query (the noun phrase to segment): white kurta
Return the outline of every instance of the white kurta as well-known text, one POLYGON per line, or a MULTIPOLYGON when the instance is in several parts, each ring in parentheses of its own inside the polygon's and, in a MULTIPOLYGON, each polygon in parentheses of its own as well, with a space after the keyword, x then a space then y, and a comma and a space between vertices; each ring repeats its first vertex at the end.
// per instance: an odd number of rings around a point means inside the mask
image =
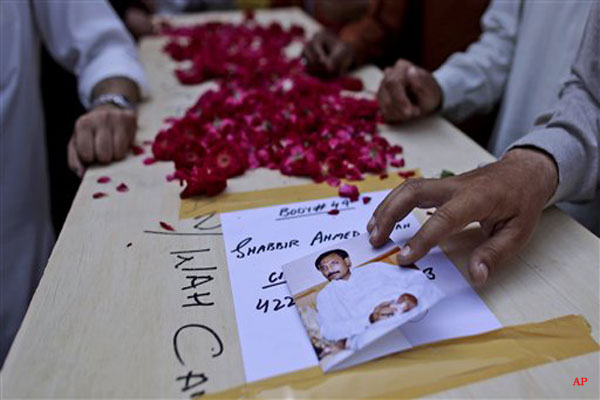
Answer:
POLYGON ((328 283, 317 295, 316 302, 321 335, 328 340, 339 340, 360 334, 370 326, 369 317, 375 307, 384 302, 397 300, 404 293, 412 294, 418 299, 425 290, 426 279, 420 271, 405 268, 380 262, 375 262, 362 267, 352 269, 350 278, 346 280, 335 280, 328 283))
MULTIPOLYGON (((500 107, 488 148, 498 158, 515 142, 533 130, 537 119, 541 114, 549 112, 557 101, 562 85, 569 77, 570 70, 580 44, 588 15, 595 0, 540 1, 510 0, 493 0, 482 19, 482 33, 478 41, 474 43, 464 52, 454 53, 434 74, 443 91, 442 114, 453 121, 459 121, 478 112, 488 112, 499 102, 500 107)), ((559 207, 584 224, 597 235, 600 231, 598 225, 600 202, 600 196, 596 195, 584 203, 559 203, 559 207)), ((556 160, 569 156, 566 149, 561 152, 561 143, 557 143, 552 154, 556 160)), ((598 151, 593 146, 583 150, 589 152, 598 151)), ((574 177, 567 180, 581 180, 581 177, 574 177)))
MULTIPOLYGON (((40 71, 40 44, 42 40, 55 59, 78 76, 80 100, 88 107, 93 87, 103 79, 118 76, 127 77, 137 82, 144 92, 147 86, 133 41, 110 6, 103 0, 83 1, 1 0, 0 5, 0 39, 1 43, 0 66, 0 294, 0 365, 4 360, 38 282, 54 242, 54 237, 51 225, 44 126, 39 79, 40 71)), ((56 101, 60 102, 62 93, 55 93, 56 101)), ((53 132, 53 134, 70 134, 70 132, 53 132)))

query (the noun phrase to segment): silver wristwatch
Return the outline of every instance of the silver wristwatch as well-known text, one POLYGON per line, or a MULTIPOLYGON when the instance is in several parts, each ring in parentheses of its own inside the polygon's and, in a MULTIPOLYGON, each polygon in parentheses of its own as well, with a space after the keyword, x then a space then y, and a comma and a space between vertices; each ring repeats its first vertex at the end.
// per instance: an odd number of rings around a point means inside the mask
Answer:
POLYGON ((107 104, 111 104, 119 108, 123 109, 134 110, 136 109, 135 105, 130 102, 126 97, 120 94, 112 93, 105 93, 107 94, 102 94, 95 98, 92 102, 91 106, 94 108, 100 105, 107 104))

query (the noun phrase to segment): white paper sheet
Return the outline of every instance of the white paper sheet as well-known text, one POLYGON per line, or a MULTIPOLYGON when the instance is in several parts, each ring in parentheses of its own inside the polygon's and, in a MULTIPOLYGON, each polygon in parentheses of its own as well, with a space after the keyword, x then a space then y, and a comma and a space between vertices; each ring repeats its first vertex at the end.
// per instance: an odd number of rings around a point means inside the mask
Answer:
MULTIPOLYGON (((360 201, 351 203, 346 199, 334 198, 232 212, 221 215, 236 317, 246 378, 250 382, 319 365, 299 315, 294 305, 281 270, 282 265, 297 258, 364 232, 366 225, 374 210, 388 192, 384 191, 365 194, 372 198, 368 205, 360 201), (332 209, 340 210, 338 215, 327 214, 332 209)), ((402 333, 413 342, 427 343, 436 340, 479 333, 501 327, 497 320, 443 253, 435 252, 416 264, 423 269, 431 267, 438 287, 451 297, 427 313, 421 322, 416 322, 402 328, 402 333), (451 315, 435 311, 440 307, 447 307, 453 311, 451 315), (461 321, 461 326, 452 321, 461 321)), ((415 234, 419 227, 417 220, 411 215, 397 224, 391 239, 401 243, 415 234)))

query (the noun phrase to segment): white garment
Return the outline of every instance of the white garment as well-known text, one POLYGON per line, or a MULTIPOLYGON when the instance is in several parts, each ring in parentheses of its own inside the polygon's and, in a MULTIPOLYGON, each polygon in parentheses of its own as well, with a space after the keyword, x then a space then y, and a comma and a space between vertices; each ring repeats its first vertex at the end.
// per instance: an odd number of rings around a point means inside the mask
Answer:
MULTIPOLYGON (((581 41, 587 18, 594 0, 542 1, 507 0, 493 0, 482 18, 482 34, 477 42, 473 43, 466 51, 452 55, 433 75, 442 88, 443 98, 442 114, 453 121, 460 121, 478 112, 488 112, 500 101, 500 107, 488 149, 498 158, 515 142, 533 130, 538 116, 549 111, 557 101, 563 82, 569 78, 570 69, 581 41)), ((560 207, 598 234, 598 209, 600 205, 600 196, 584 204, 560 203, 560 207)), ((592 148, 585 151, 596 151, 592 148)))
POLYGON ((386 301, 395 301, 404 293, 412 294, 418 299, 424 291, 424 286, 427 282, 421 272, 380 262, 375 262, 358 268, 352 269, 350 278, 346 280, 334 280, 328 283, 317 295, 316 304, 321 335, 328 340, 339 340, 360 334, 370 326, 369 316, 374 311, 375 307, 386 301))
MULTIPOLYGON (((147 92, 147 84, 133 41, 112 9, 104 0, 80 1, 2 0, 0 4, 0 153, 0 360, 2 364, 22 319, 45 266, 54 241, 50 218, 47 167, 43 115, 39 80, 41 39, 55 59, 78 76, 80 100, 89 107, 92 88, 103 79, 116 76, 127 77, 137 82, 143 93, 147 92)), ((56 93, 56 101, 60 101, 62 93, 56 93)))

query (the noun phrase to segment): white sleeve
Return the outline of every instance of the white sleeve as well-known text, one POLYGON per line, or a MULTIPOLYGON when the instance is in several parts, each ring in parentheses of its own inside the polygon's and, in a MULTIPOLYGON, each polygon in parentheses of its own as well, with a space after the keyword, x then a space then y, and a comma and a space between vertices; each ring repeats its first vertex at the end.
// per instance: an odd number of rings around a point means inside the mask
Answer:
POLYGON ((322 290, 318 295, 316 300, 317 312, 317 317, 321 334, 326 340, 335 341, 352 337, 352 336, 362 332, 369 324, 368 317, 364 320, 340 318, 339 312, 334 305, 335 300, 328 291, 322 290))
POLYGON ((92 89, 101 81, 111 77, 126 77, 136 82, 143 96, 148 96, 148 86, 143 68, 138 60, 137 51, 133 40, 112 8, 105 0, 81 1, 56 1, 32 0, 37 24, 42 38, 52 56, 62 65, 77 75, 79 96, 82 103, 86 108, 90 106, 92 89))
POLYGON ((466 51, 454 54, 437 70, 433 74, 442 90, 443 96, 442 113, 448 118, 456 122, 464 119, 477 112, 485 112, 491 110, 501 97, 512 65, 520 18, 522 1, 513 1, 493 0, 482 18, 482 33, 478 41, 470 45, 466 51))

